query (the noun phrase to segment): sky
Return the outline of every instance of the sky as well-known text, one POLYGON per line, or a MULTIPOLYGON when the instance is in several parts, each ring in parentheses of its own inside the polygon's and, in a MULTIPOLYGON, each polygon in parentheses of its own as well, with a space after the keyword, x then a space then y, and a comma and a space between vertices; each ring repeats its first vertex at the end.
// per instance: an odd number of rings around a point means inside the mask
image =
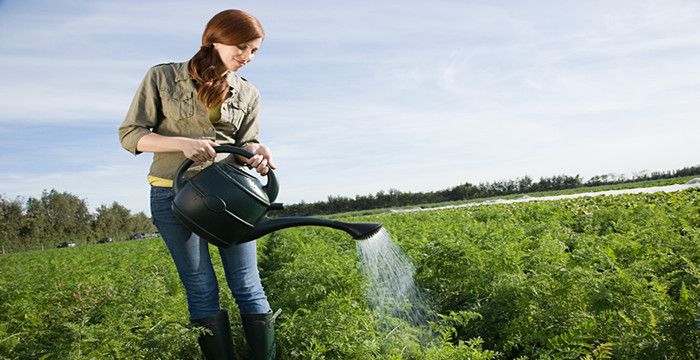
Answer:
POLYGON ((261 91, 261 141, 272 149, 280 183, 279 202, 292 203, 326 200, 328 196, 366 195, 383 190, 434 191, 466 183, 476 184, 529 176, 534 179, 561 174, 591 176, 612 173, 631 176, 646 171, 672 170, 700 164, 700 4, 697 0, 637 1, 431 1, 278 1, 70 1, 0 0, 0 196, 7 199, 40 197, 43 190, 66 191, 85 200, 91 210, 117 202, 136 212, 150 214, 146 179, 151 154, 133 155, 121 148, 116 132, 147 69, 159 63, 186 61, 198 50, 204 25, 216 12, 233 7, 250 12, 262 22, 267 35, 254 61, 238 72, 261 91))

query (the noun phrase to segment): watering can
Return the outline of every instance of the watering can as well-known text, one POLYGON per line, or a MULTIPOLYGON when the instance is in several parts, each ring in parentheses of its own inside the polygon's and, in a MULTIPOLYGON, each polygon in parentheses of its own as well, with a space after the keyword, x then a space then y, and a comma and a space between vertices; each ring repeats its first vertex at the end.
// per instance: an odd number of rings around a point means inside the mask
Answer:
MULTIPOLYGON (((176 171, 173 184, 175 195, 172 205, 172 210, 185 226, 214 245, 224 247, 253 240, 271 232, 285 228, 300 226, 320 226, 329 227, 345 231, 357 240, 367 239, 379 231, 382 223, 348 223, 326 219, 306 217, 287 217, 271 218, 266 215, 268 211, 282 208, 282 204, 274 203, 279 191, 278 183, 273 170, 267 169, 267 183, 264 187, 257 178, 244 170, 232 164, 224 162, 217 162, 198 173, 188 180, 183 179, 185 172, 194 162, 187 158, 176 171)), ((222 145, 214 148, 217 153, 230 153, 249 158, 255 155, 244 149, 228 145, 222 145)))

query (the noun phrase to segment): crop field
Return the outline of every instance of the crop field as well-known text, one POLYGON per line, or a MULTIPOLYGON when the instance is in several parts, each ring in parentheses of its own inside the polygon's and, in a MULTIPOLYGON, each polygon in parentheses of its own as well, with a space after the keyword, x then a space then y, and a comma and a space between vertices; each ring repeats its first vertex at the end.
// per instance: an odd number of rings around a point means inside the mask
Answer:
MULTIPOLYGON (((497 205, 345 218, 349 221, 381 221, 416 267, 415 281, 429 301, 433 320, 425 324, 410 323, 372 310, 364 290, 369 284, 360 271, 356 243, 342 232, 316 227, 286 229, 257 241, 262 279, 273 309, 283 309, 276 323, 279 358, 290 359, 700 359, 700 188, 673 193, 638 194, 497 205)), ((188 325, 185 295, 165 247, 160 238, 53 250, 0 255, 0 359, 198 359, 197 332, 188 325)), ((237 352, 246 357, 240 321, 234 316, 232 322, 237 352)), ((231 294, 222 286, 222 305, 237 314, 231 294)), ((220 263, 215 263, 221 283, 225 284, 220 263)))

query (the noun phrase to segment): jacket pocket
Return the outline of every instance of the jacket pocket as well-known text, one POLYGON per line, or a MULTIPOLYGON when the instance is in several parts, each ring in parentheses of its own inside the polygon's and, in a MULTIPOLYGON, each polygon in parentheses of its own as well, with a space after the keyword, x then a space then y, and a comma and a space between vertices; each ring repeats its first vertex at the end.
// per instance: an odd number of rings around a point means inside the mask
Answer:
POLYGON ((194 94, 190 91, 180 91, 177 89, 171 92, 165 91, 161 92, 161 96, 163 108, 163 115, 167 118, 176 120, 189 118, 194 115, 195 107, 194 94))
POLYGON ((238 100, 233 101, 226 101, 222 104, 221 113, 221 117, 220 122, 225 125, 233 127, 234 129, 238 129, 247 113, 247 108, 244 103, 238 100))

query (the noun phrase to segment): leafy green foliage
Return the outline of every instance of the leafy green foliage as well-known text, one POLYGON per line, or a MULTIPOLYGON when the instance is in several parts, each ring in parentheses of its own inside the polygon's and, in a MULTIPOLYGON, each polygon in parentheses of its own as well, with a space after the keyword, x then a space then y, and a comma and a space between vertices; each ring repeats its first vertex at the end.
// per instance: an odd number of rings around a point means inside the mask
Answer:
MULTIPOLYGON (((363 288, 366 284, 359 273, 354 241, 349 241, 347 234, 322 228, 296 228, 279 232, 270 237, 268 247, 268 256, 261 264, 267 293, 271 303, 285 310, 278 319, 278 342, 281 352, 290 358, 313 359, 490 359, 495 357, 495 352, 481 350, 481 343, 476 340, 453 344, 450 337, 431 339, 426 339, 426 329, 418 329, 401 320, 383 318, 372 312, 364 296, 363 288)), ((441 321, 434 325, 444 332, 455 332, 454 328, 450 321, 441 321)))
POLYGON ((183 291, 164 245, 152 240, 147 241, 13 254, 0 256, 0 357, 16 359, 35 358, 66 359, 100 358, 143 359, 150 358, 173 359, 193 358, 192 354, 196 354, 196 332, 189 328, 183 291))
MULTIPOLYGON (((284 309, 276 323, 279 354, 288 359, 686 359, 700 358, 700 189, 672 193, 613 196, 368 216, 345 221, 381 221, 416 265, 416 281, 432 302, 436 320, 419 327, 373 312, 362 290, 368 285, 359 270, 354 241, 340 231, 314 227, 286 229, 258 241, 258 257, 264 284, 273 309, 284 309)), ((159 239, 34 252, 0 255, 0 358, 17 359, 157 358, 197 359, 196 331, 189 327, 184 293, 167 251, 159 239)), ((237 351, 243 353, 244 341, 238 318, 231 317, 237 351)), ((225 286, 221 289, 222 305, 236 314, 236 306, 225 286)), ((216 271, 223 277, 220 263, 215 259, 216 271)))
POLYGON ((605 357, 610 352, 614 358, 692 358, 700 355, 700 330, 693 324, 700 309, 700 278, 697 271, 700 260, 700 190, 690 190, 681 193, 611 196, 570 200, 499 205, 418 213, 406 213, 363 218, 384 222, 399 243, 416 263, 418 280, 433 300, 436 312, 469 311, 480 315, 457 329, 456 339, 482 338, 486 347, 503 353, 506 358, 579 358, 585 356, 605 357))

